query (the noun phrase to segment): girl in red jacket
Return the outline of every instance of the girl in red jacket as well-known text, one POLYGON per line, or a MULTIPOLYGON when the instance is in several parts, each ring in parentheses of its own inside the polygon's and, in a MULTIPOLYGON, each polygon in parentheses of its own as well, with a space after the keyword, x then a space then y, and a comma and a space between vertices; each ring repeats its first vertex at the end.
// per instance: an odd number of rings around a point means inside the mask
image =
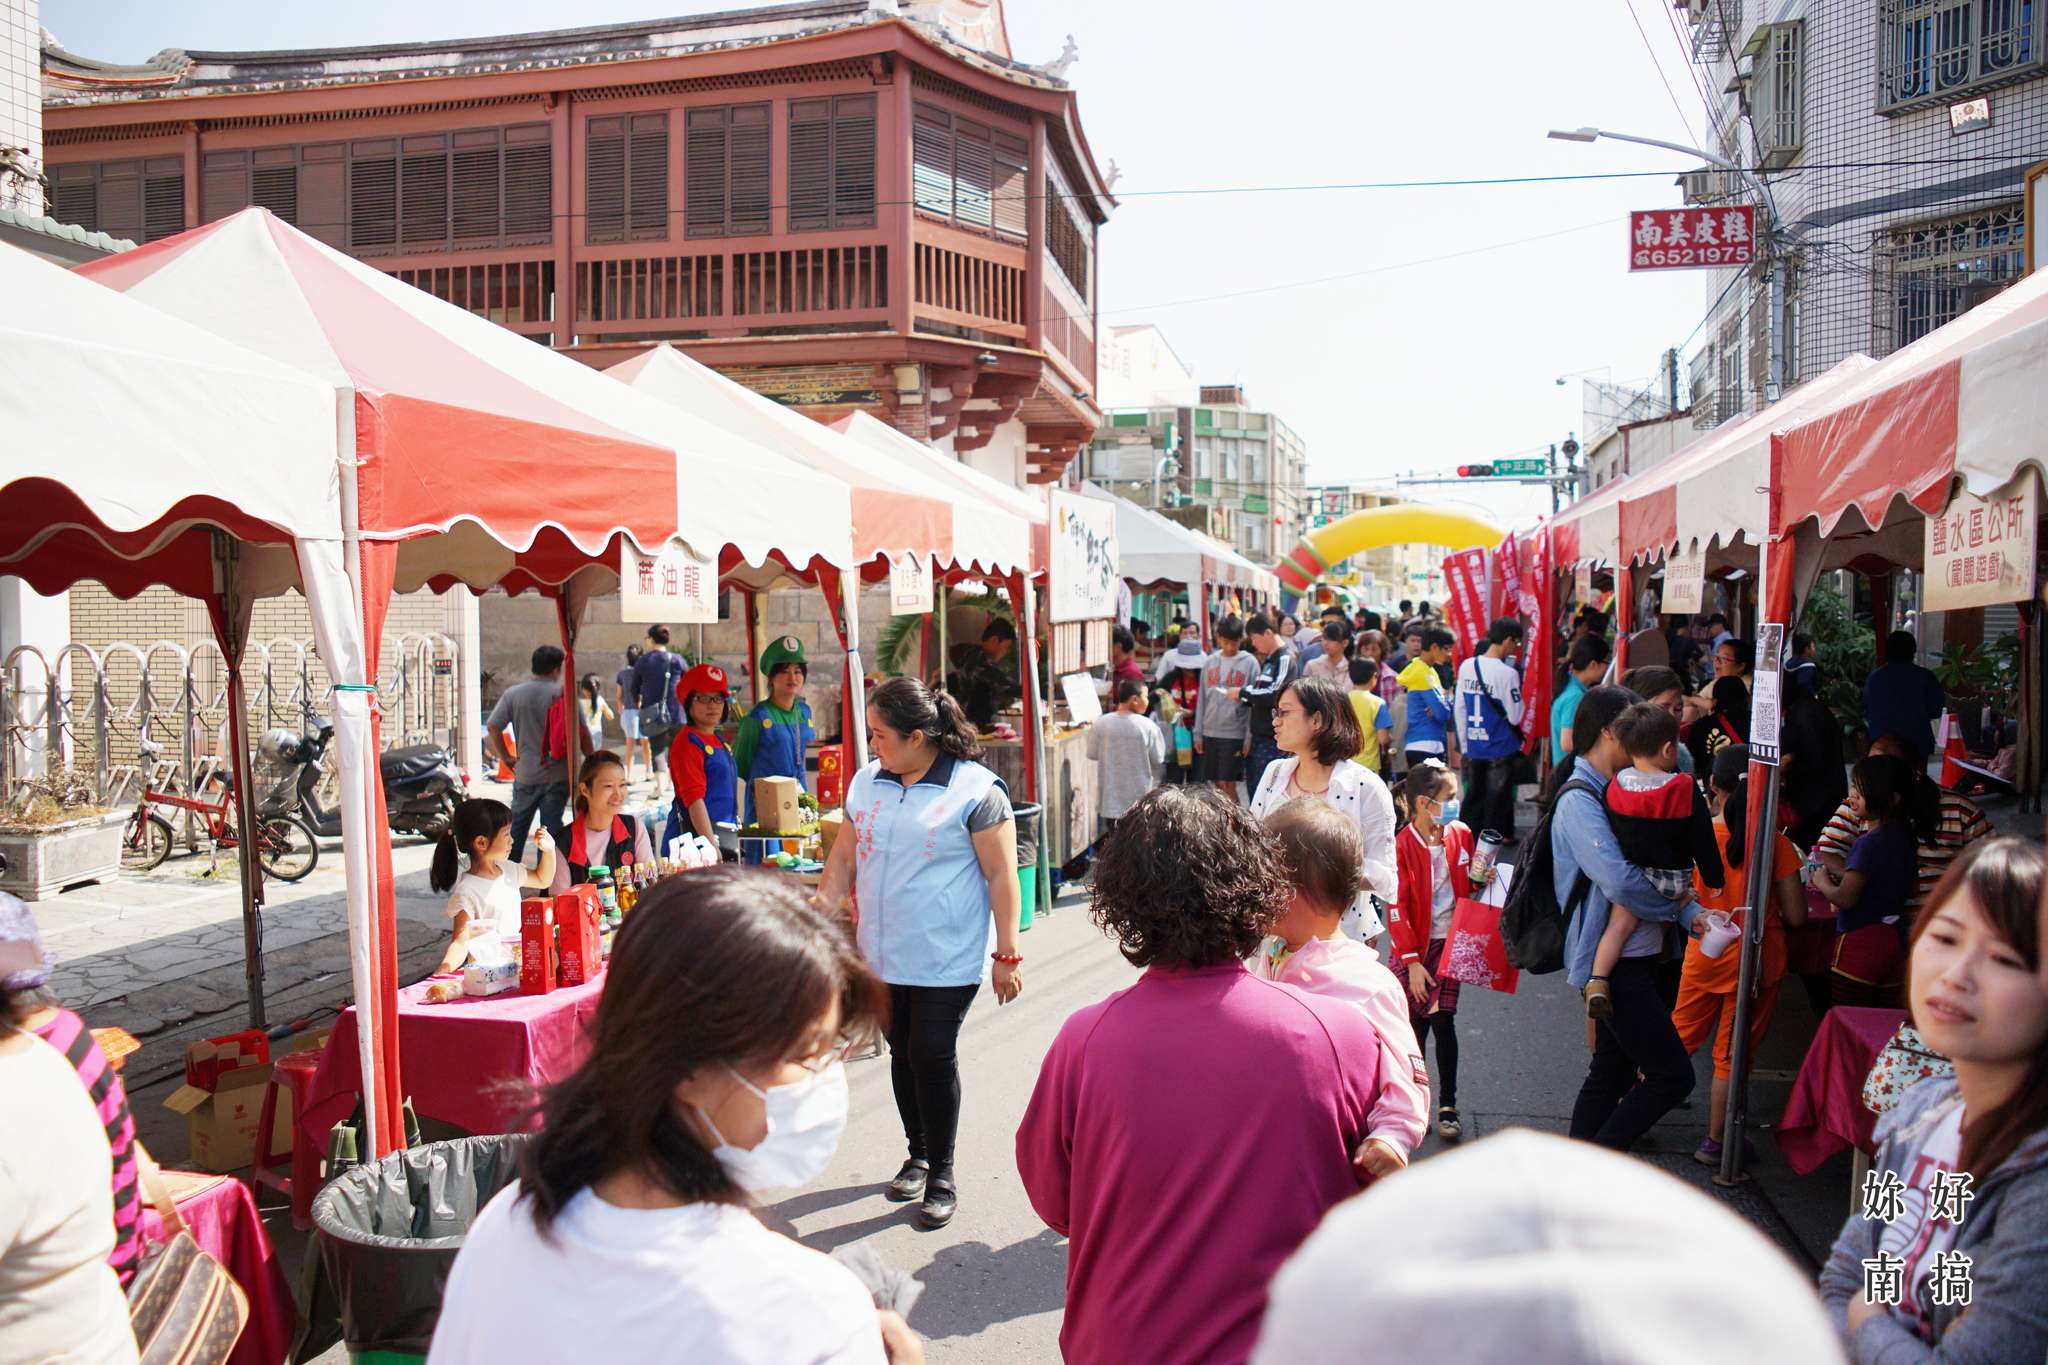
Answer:
POLYGON ((1394 840, 1399 881, 1395 914, 1389 923, 1396 974, 1405 977, 1412 1026, 1426 1056, 1430 1035, 1435 1037, 1439 1086, 1437 1133, 1448 1141, 1461 1137, 1462 1127, 1456 1104, 1458 1047, 1454 1024, 1461 983, 1438 980, 1436 975, 1457 900, 1473 895, 1468 870, 1474 842, 1472 831, 1460 821, 1456 778, 1441 761, 1430 759, 1411 766, 1403 788, 1409 821, 1394 840))

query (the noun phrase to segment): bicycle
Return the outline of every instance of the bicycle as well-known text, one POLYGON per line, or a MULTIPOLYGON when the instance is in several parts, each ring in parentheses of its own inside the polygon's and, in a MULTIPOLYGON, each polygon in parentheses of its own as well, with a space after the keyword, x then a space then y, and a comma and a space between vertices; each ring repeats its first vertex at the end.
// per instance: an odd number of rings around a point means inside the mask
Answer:
MULTIPOLYGON (((129 871, 144 872, 155 869, 168 857, 176 838, 172 825, 156 808, 166 807, 198 814, 205 821, 208 838, 216 849, 239 848, 232 778, 216 769, 199 782, 202 788, 219 788, 218 801, 183 793, 174 786, 159 788, 146 785, 123 835, 122 866, 129 871)), ((310 874, 318 863, 319 847, 312 827, 295 815, 259 812, 256 853, 264 873, 283 882, 297 882, 310 874)), ((153 762, 161 748, 144 738, 140 748, 146 762, 153 762)))

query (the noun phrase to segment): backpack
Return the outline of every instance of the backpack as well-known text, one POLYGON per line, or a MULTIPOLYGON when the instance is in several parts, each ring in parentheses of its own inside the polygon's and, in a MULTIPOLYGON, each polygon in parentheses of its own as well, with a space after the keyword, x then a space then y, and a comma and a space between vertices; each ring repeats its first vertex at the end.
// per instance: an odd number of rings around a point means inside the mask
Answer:
POLYGON ((568 753, 566 695, 556 697, 547 714, 543 750, 544 756, 551 760, 565 759, 568 753))
POLYGON ((1533 974, 1555 973, 1564 966, 1565 929, 1569 919, 1583 901, 1590 886, 1590 878, 1580 871, 1567 905, 1560 906, 1556 897, 1551 831, 1555 811, 1566 793, 1576 790, 1597 795, 1596 787, 1580 779, 1568 780, 1529 838, 1521 844, 1521 856, 1498 922, 1508 965, 1533 974))

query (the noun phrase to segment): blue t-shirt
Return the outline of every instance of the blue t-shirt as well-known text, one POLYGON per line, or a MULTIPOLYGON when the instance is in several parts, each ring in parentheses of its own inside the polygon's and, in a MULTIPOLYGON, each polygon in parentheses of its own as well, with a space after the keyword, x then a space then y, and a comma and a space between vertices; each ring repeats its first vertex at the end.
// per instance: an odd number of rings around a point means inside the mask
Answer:
POLYGON ((1918 858, 1916 838, 1909 825, 1899 822, 1885 822, 1858 837, 1846 860, 1846 870, 1864 873, 1865 883, 1858 905, 1840 910, 1837 920, 1838 934, 1880 923, 1901 924, 1908 899, 1918 891, 1918 858))
POLYGON ((1549 741, 1553 765, 1563 764, 1565 751, 1559 737, 1563 730, 1571 727, 1579 703, 1588 690, 1576 675, 1568 675, 1568 682, 1553 703, 1550 716, 1551 730, 1549 741))
POLYGON ((1934 748, 1933 722, 1939 719, 1945 706, 1945 692, 1934 673, 1915 663, 1888 663, 1873 670, 1866 681, 1863 698, 1867 732, 1873 740, 1895 733, 1911 741, 1924 759, 1934 748))

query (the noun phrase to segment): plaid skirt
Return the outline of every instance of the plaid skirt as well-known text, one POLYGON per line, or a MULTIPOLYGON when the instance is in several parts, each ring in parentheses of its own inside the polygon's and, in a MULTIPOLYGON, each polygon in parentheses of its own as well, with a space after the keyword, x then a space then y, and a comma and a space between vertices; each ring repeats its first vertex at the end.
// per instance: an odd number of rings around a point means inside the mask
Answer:
POLYGON ((1425 1021, 1432 1012, 1454 1013, 1457 1009, 1463 982, 1438 979, 1438 968, 1447 939, 1437 938, 1428 942, 1421 956, 1421 964, 1432 979, 1433 983, 1424 1001, 1419 1006, 1410 994, 1408 998, 1411 1021, 1420 1037, 1426 1025, 1425 1021))

